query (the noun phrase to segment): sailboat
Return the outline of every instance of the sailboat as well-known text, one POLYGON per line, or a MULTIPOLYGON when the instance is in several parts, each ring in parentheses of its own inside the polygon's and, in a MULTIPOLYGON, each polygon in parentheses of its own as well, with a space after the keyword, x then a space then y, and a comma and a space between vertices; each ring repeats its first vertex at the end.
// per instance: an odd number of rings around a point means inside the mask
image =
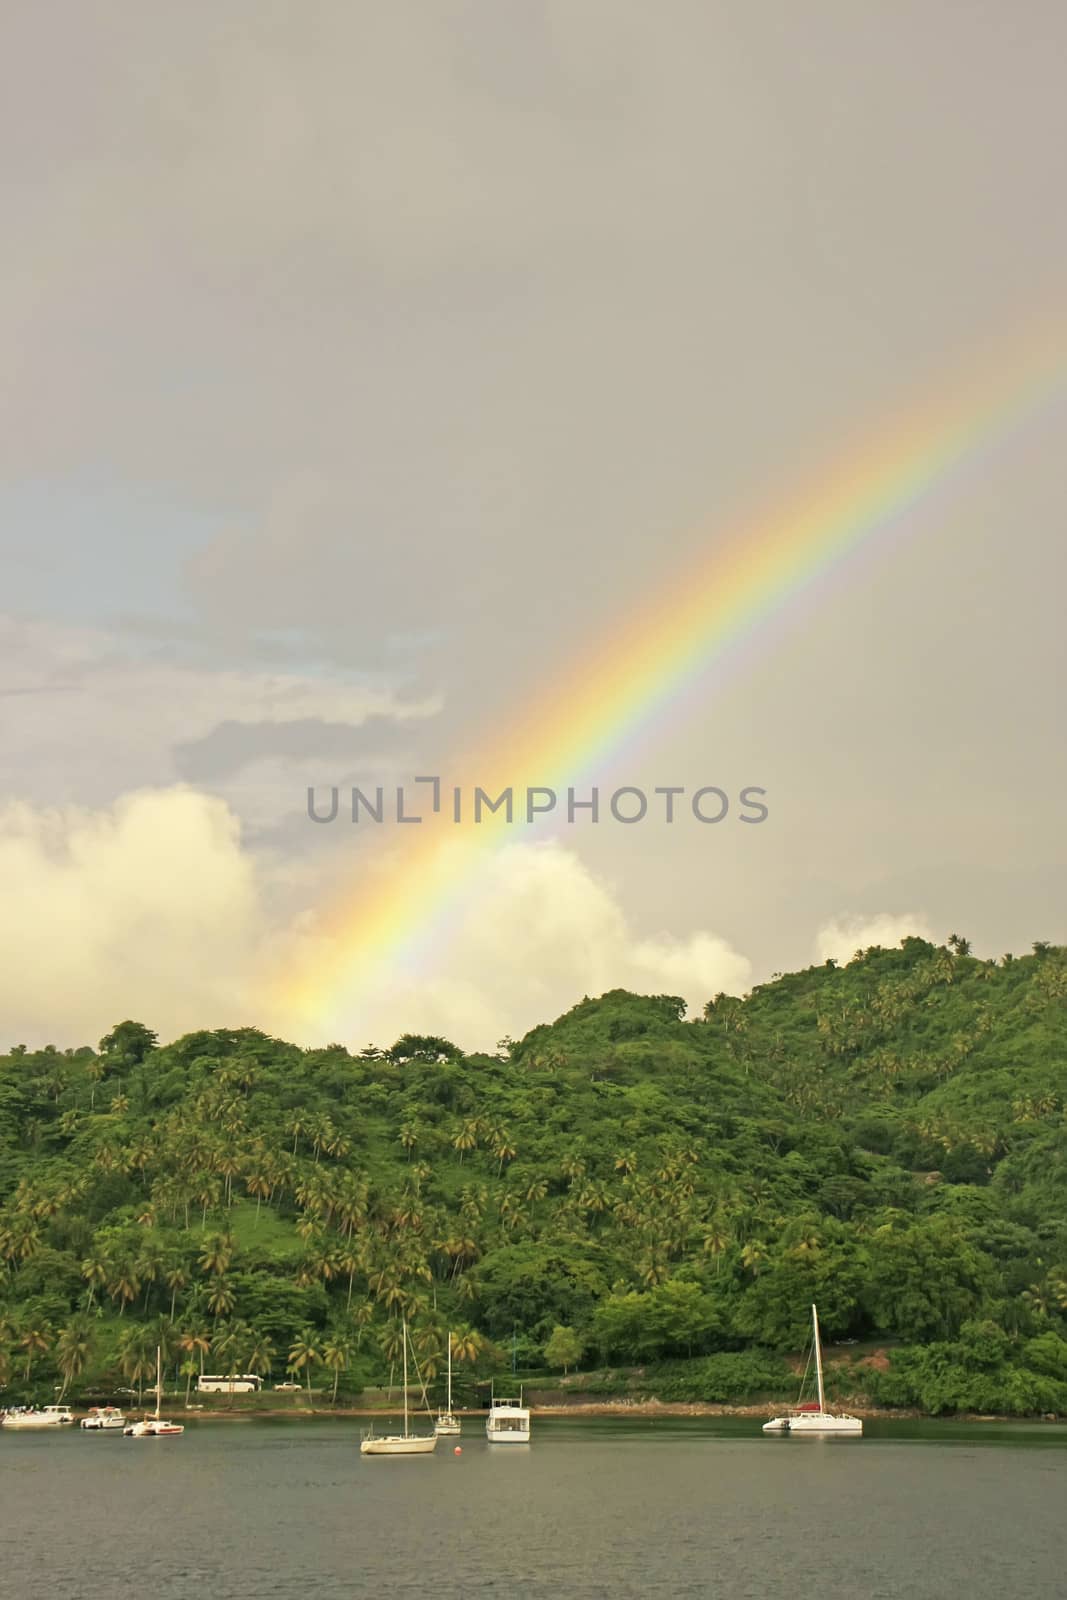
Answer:
POLYGON ((152 1417, 147 1417, 138 1422, 127 1425, 123 1431, 125 1436, 138 1438, 147 1437, 171 1437, 181 1435, 185 1426, 162 1418, 161 1413, 162 1390, 161 1367, 161 1348, 157 1346, 156 1408, 152 1417))
POLYGON ((409 1422, 408 1378, 408 1337, 406 1321, 402 1321, 403 1357, 404 1429, 403 1434, 375 1437, 372 1431, 362 1438, 360 1448, 363 1455, 393 1455, 426 1454, 433 1452, 437 1442, 437 1433, 417 1434, 411 1432, 409 1422))
POLYGON ((452 1398, 452 1335, 449 1331, 448 1338, 447 1369, 447 1409, 438 1413, 435 1425, 435 1431, 437 1435, 455 1436, 461 1434, 461 1424, 459 1418, 453 1413, 452 1398))
POLYGON ((803 1401, 804 1385, 807 1378, 806 1368, 797 1406, 765 1423, 762 1430, 767 1433, 787 1433, 791 1435, 861 1435, 863 1427, 861 1419, 847 1414, 828 1412, 825 1401, 820 1334, 816 1305, 812 1304, 813 1347, 816 1367, 817 1401, 803 1401))

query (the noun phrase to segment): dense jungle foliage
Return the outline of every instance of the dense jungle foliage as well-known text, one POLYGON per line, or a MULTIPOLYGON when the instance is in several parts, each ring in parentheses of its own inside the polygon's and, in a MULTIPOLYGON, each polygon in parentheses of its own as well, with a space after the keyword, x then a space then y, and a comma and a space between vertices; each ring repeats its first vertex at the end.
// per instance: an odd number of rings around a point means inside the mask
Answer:
POLYGON ((405 1036, 390 1047, 301 1049, 250 1028, 192 1033, 162 1047, 144 1024, 123 1021, 93 1049, 11 1049, 0 1061, 0 1371, 5 1401, 92 1393, 153 1376, 157 1342, 186 1387, 200 1370, 253 1371, 350 1393, 388 1378, 406 1316, 424 1377, 440 1374, 448 1329, 461 1373, 482 1377, 504 1368, 645 1367, 648 1390, 667 1398, 742 1399, 795 1387, 782 1356, 803 1349, 813 1299, 829 1343, 856 1339, 860 1356, 834 1377, 841 1394, 934 1410, 1067 1411, 1067 949, 1038 943, 1026 958, 980 961, 956 935, 942 948, 918 939, 766 982, 743 1000, 719 994, 691 1021, 678 998, 610 992, 488 1055, 466 1055, 445 1039, 405 1036))

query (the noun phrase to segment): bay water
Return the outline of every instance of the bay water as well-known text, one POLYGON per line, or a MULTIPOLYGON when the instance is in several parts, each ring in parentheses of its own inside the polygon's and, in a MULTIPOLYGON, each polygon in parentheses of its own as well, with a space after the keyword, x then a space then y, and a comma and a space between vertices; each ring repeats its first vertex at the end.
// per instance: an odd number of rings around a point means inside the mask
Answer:
POLYGON ((861 1440, 798 1440, 763 1437, 754 1418, 582 1420, 535 1418, 530 1446, 488 1446, 481 1417, 471 1417, 460 1441, 441 1439, 433 1457, 361 1458, 359 1425, 347 1420, 200 1422, 175 1440, 136 1440, 80 1432, 0 1434, 0 1592, 27 1600, 95 1600, 136 1590, 157 1600, 329 1600, 362 1595, 547 1597, 720 1596, 725 1600, 819 1600, 1050 1597, 1067 1595, 1067 1427, 1051 1424, 869 1423, 861 1440))

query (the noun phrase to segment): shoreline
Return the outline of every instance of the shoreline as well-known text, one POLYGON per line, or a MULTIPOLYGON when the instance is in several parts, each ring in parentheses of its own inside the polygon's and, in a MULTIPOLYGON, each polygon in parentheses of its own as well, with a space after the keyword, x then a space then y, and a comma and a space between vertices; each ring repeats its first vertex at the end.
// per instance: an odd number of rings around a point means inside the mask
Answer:
MULTIPOLYGON (((622 1419, 628 1417, 656 1418, 717 1417, 759 1418, 774 1415, 774 1403, 751 1405, 702 1402, 668 1402, 622 1399, 614 1401, 599 1401, 530 1405, 531 1417, 558 1418, 622 1419)), ((386 1408, 320 1407, 253 1409, 189 1409, 175 1406, 168 1409, 183 1420, 213 1422, 287 1421, 316 1420, 361 1421, 390 1418, 399 1413, 386 1408)), ((1055 1423, 1067 1420, 1058 1416, 1034 1415, 1024 1416, 1002 1413, 963 1413, 936 1415, 912 1409, 849 1405, 849 1412, 865 1420, 914 1421, 945 1423, 999 1423, 1016 1424, 1055 1423)), ((469 1409, 459 1413, 461 1420, 485 1418, 489 1413, 484 1409, 469 1409)), ((136 1406, 127 1415, 134 1418, 145 1408, 136 1406)), ((76 1422, 89 1412, 75 1411, 76 1422)))

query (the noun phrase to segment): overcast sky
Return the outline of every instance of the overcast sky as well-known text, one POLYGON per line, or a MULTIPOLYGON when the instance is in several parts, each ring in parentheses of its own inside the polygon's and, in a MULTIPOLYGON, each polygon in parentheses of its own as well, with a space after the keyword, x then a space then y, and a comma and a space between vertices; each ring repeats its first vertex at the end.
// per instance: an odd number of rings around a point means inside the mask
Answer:
POLYGON ((737 661, 715 662, 609 782, 765 785, 772 815, 757 829, 585 828, 507 852, 430 970, 312 1019, 290 1016, 263 975, 342 892, 352 904, 396 837, 308 823, 306 786, 396 781, 488 748, 544 680, 640 609, 664 578, 707 557, 735 526, 837 454, 1044 305, 1062 308, 1067 226, 1061 195, 1067 13, 1051 0, 980 6, 958 0, 628 4, 625 0, 474 0, 412 4, 7 0, 0 91, 3 216, 0 419, 0 723, 5 761, 0 826, 0 1041, 80 1043, 130 1014, 165 1033, 235 1021, 358 1044, 432 1026, 471 1046, 494 1043, 613 983, 704 998, 908 929, 969 935, 983 955, 1064 937, 1064 396, 978 455, 837 577, 758 629, 737 661))

